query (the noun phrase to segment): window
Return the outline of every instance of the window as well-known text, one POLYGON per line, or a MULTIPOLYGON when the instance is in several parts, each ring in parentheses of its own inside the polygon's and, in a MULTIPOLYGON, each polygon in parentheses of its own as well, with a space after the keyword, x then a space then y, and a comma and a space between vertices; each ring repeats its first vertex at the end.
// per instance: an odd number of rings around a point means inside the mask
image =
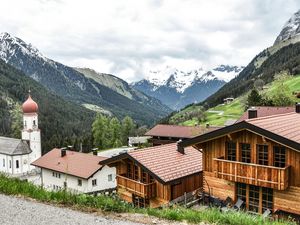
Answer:
POLYGON ((108 177, 108 181, 112 181, 112 174, 109 174, 108 177))
POLYGON ((278 146, 274 146, 273 148, 274 154, 274 165, 275 167, 279 167, 284 168, 286 163, 285 164, 286 156, 286 152, 285 147, 278 146))
POLYGON ((3 159, 3 167, 5 167, 5 159, 3 159))
POLYGON ((273 189, 269 188, 264 188, 263 186, 262 191, 262 213, 264 213, 268 208, 271 212, 273 208, 273 189))
POLYGON ((97 186, 97 179, 93 179, 92 182, 92 186, 97 186))
POLYGON ((258 213, 259 211, 259 196, 260 188, 257 186, 250 185, 249 188, 249 211, 256 212, 258 213))
POLYGON ((250 163, 251 161, 251 153, 250 144, 242 143, 241 143, 241 161, 246 163, 250 163))
POLYGON ((13 161, 9 160, 9 168, 12 168, 12 162, 13 161))
POLYGON ((19 160, 16 160, 16 167, 18 170, 19 166, 19 160))
POLYGON ((137 165, 134 165, 134 180, 139 180, 139 169, 137 165))
POLYGON ((132 165, 129 161, 127 164, 127 177, 131 179, 133 178, 133 174, 132 165))
POLYGON ((268 146, 266 145, 257 145, 258 153, 258 164, 263 165, 268 165, 268 146))
POLYGON ((67 187, 67 182, 64 182, 64 189, 68 188, 67 187))
POLYGON ((148 180, 146 179, 148 178, 147 174, 143 168, 142 170, 142 177, 141 182, 143 183, 147 183, 148 180))
POLYGON ((247 185, 243 183, 237 183, 237 198, 239 198, 245 202, 246 202, 246 194, 247 190, 246 187, 247 185))
POLYGON ((36 121, 34 119, 33 121, 33 126, 37 125, 36 124, 36 121))
POLYGON ((236 143, 232 142, 227 142, 226 145, 226 152, 227 160, 234 161, 236 161, 236 143))
POLYGON ((80 179, 78 179, 78 186, 82 186, 82 180, 80 179))

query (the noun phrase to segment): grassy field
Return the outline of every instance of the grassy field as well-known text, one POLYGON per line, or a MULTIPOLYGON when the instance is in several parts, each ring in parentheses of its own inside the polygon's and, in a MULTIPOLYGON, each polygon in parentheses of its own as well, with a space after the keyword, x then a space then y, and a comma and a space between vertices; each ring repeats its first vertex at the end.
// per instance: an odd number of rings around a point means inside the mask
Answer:
POLYGON ((177 207, 158 209, 153 209, 149 208, 143 209, 136 208, 129 204, 122 201, 118 197, 104 196, 105 195, 95 197, 90 195, 78 194, 77 195, 66 191, 51 192, 45 190, 30 183, 13 178, 9 178, 3 175, 0 175, 0 193, 8 195, 20 196, 34 199, 41 202, 45 202, 53 204, 58 204, 86 211, 95 211, 99 210, 108 212, 125 213, 137 213, 149 215, 164 219, 179 221, 185 221, 189 223, 198 223, 203 222, 224 225, 250 225, 254 224, 269 225, 291 225, 296 223, 289 221, 274 221, 242 212, 230 211, 232 212, 222 213, 218 208, 209 208, 198 211, 181 207, 177 207))
MULTIPOLYGON (((205 113, 206 120, 200 124, 204 125, 207 123, 211 124, 209 125, 222 126, 228 120, 235 120, 239 118, 243 113, 245 109, 244 103, 245 99, 245 97, 244 96, 234 100, 232 103, 228 104, 222 104, 212 108, 208 109, 205 113)), ((188 120, 180 124, 183 125, 191 126, 198 122, 197 118, 193 118, 192 120, 188 120)), ((185 110, 193 110, 192 108, 188 108, 185 110)), ((191 106, 194 107, 196 106, 191 106)))
MULTIPOLYGON (((235 99, 232 103, 226 105, 222 104, 215 107, 209 109, 204 112, 206 120, 201 122, 201 124, 204 125, 208 122, 211 125, 220 126, 224 125, 225 122, 230 119, 235 120, 239 118, 243 113, 245 109, 245 106, 248 93, 235 99)), ((288 89, 292 96, 292 92, 300 92, 300 75, 296 76, 290 76, 286 79, 279 81, 275 81, 266 86, 266 88, 260 93, 266 95, 271 98, 276 92, 278 90, 283 87, 288 89)), ((186 113, 201 109, 201 106, 192 105, 174 115, 170 120, 179 118, 186 113)), ((199 123, 199 119, 195 117, 191 119, 179 123, 180 125, 193 126, 199 123)), ((294 102, 299 101, 300 100, 293 96, 294 102)))

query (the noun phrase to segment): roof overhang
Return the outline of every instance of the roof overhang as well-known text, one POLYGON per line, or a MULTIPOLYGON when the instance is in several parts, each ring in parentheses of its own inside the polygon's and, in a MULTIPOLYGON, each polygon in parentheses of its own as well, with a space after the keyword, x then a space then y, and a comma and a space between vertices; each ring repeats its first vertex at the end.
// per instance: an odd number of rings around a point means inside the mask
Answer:
POLYGON ((273 141, 288 147, 296 151, 300 151, 300 143, 294 141, 284 137, 262 128, 254 125, 245 121, 241 121, 241 122, 222 128, 212 131, 196 137, 182 141, 182 142, 178 144, 182 147, 184 147, 193 146, 197 144, 202 143, 225 136, 230 133, 237 132, 241 130, 248 130, 252 132, 265 137, 273 141))

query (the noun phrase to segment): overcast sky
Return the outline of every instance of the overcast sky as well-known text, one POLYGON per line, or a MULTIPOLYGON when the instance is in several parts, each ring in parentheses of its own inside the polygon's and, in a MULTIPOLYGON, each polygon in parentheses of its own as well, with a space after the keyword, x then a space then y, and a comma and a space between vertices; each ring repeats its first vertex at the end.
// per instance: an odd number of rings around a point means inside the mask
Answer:
POLYGON ((266 47, 271 46, 284 24, 294 12, 300 9, 300 0, 294 0, 137 0, 1 0, 0 27, 0 32, 8 32, 35 46, 47 57, 71 66, 88 67, 98 71, 115 74, 129 82, 138 80, 146 76, 148 70, 158 70, 168 66, 186 70, 202 67, 208 69, 220 64, 247 65, 252 58, 266 47))

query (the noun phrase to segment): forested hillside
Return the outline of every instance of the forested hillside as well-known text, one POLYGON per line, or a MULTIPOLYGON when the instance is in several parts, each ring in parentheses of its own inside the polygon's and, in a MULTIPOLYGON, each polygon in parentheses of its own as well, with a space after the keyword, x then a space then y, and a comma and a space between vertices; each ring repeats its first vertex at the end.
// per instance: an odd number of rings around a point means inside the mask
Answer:
POLYGON ((26 76, 20 71, 0 60, 0 136, 9 136, 20 137, 22 122, 21 105, 27 97, 28 90, 30 89, 34 100, 39 104, 39 126, 41 130, 42 138, 42 146, 43 152, 48 152, 52 147, 59 146, 74 145, 78 148, 80 142, 83 142, 84 148, 88 149, 91 148, 91 125, 95 115, 95 113, 81 106, 68 102, 48 91, 39 83, 26 76))

